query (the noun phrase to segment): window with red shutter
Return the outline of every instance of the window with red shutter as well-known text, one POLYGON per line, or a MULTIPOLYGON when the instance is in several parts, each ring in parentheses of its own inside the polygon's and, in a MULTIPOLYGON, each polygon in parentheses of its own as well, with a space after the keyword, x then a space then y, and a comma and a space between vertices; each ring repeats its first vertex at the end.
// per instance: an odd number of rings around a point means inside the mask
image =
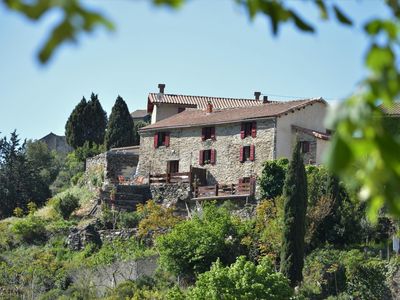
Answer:
POLYGON ((216 151, 217 150, 213 149, 211 151, 210 163, 213 165, 215 165, 216 161, 216 151))
POLYGON ((241 162, 250 161, 254 160, 254 148, 251 148, 255 146, 251 145, 253 146, 243 146, 241 149, 240 156, 240 160, 241 162))
POLYGON ((252 123, 251 134, 252 138, 255 138, 256 136, 256 130, 257 132, 256 127, 257 124, 254 120, 252 123))
POLYGON ((249 159, 250 161, 254 161, 255 157, 255 146, 252 144, 250 147, 250 155, 249 159))
POLYGON ((159 132, 155 134, 154 139, 154 148, 159 148, 157 147, 164 146, 169 147, 170 143, 170 134, 167 132, 159 132))
POLYGON ((204 150, 200 150, 199 153, 199 165, 202 165, 200 166, 204 165, 204 150))
POLYGON ((154 148, 157 148, 158 146, 158 133, 155 133, 154 138, 154 148))
POLYGON ((215 127, 211 127, 211 138, 212 140, 216 140, 216 132, 215 127))
POLYGON ((241 138, 243 139, 249 136, 254 137, 256 137, 256 122, 243 122, 241 125, 241 138))
POLYGON ((164 138, 164 145, 167 147, 171 146, 170 145, 170 133, 168 132, 169 133, 165 133, 164 138))
POLYGON ((240 162, 244 162, 244 147, 241 147, 240 150, 240 162))
POLYGON ((202 130, 202 140, 204 141, 210 139, 216 140, 215 139, 215 127, 203 127, 202 130))
POLYGON ((245 123, 241 123, 241 132, 240 130, 241 139, 244 139, 245 137, 245 123))

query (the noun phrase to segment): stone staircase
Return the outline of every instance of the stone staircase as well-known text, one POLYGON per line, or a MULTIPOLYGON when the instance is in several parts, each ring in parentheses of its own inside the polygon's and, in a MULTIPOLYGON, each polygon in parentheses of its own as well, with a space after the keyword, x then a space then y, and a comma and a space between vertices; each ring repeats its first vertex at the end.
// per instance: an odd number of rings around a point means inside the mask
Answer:
POLYGON ((148 200, 152 198, 149 186, 147 185, 120 185, 118 184, 114 186, 116 189, 115 200, 110 200, 110 193, 113 186, 109 186, 103 191, 101 196, 102 202, 118 210, 135 211, 138 204, 143 204, 148 200))

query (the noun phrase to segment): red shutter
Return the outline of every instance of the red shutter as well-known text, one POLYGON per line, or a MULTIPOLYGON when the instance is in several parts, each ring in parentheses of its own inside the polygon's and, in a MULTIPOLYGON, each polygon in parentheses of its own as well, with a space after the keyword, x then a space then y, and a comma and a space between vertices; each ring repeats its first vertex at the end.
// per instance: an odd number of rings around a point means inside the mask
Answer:
POLYGON ((240 149, 240 162, 243 162, 244 160, 244 149, 242 146, 240 149))
POLYGON ((252 143, 252 145, 250 145, 250 161, 254 161, 255 155, 255 147, 252 143))
POLYGON ((204 150, 200 150, 199 153, 199 165, 203 166, 204 164, 204 150))
POLYGON ((216 151, 217 150, 213 149, 211 151, 211 161, 210 161, 212 165, 215 165, 216 159, 216 151))
POLYGON ((206 127, 205 129, 203 126, 202 131, 201 137, 202 141, 205 141, 205 135, 206 127))
POLYGON ((215 129, 215 127, 211 127, 211 138, 212 140, 216 140, 215 129))
POLYGON ((166 147, 169 147, 170 145, 170 133, 168 132, 166 133, 165 134, 165 143, 164 143, 166 147))
POLYGON ((244 139, 245 137, 245 128, 244 123, 241 123, 241 132, 240 130, 241 139, 244 139))
POLYGON ((257 122, 253 121, 252 124, 252 133, 251 131, 252 138, 255 138, 256 136, 257 128, 256 130, 257 122))
POLYGON ((158 146, 158 133, 155 133, 154 138, 154 148, 157 148, 158 146))

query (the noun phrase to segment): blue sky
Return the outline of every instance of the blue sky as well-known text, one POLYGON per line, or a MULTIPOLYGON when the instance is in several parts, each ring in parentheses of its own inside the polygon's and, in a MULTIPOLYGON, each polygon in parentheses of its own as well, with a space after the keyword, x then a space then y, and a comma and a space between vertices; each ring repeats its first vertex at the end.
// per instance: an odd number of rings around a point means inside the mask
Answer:
POLYGON ((92 91, 98 94, 104 109, 109 113, 117 96, 121 95, 127 103, 130 110, 146 107, 147 93, 157 91, 157 83, 166 83, 166 93, 252 98, 254 91, 260 91, 273 99, 286 100, 301 97, 323 97, 329 101, 337 101, 351 94, 366 73, 363 62, 368 40, 362 31, 362 23, 369 18, 388 14, 382 2, 377 0, 351 1, 337 1, 356 21, 353 28, 344 27, 335 22, 318 22, 318 13, 312 4, 292 0, 289 4, 297 6, 301 14, 312 19, 319 29, 315 35, 299 33, 292 24, 282 26, 278 37, 272 36, 269 24, 264 18, 258 17, 253 21, 231 0, 192 0, 179 11, 151 6, 149 1, 117 0, 113 1, 84 1, 88 5, 97 8, 116 24, 116 31, 111 33, 99 28, 94 34, 80 36, 79 43, 62 46, 47 66, 41 66, 37 61, 35 55, 49 30, 59 16, 53 12, 37 24, 7 10, 0 3, 0 135, 8 134, 15 129, 24 138, 40 138, 51 131, 60 135, 64 134, 64 125, 71 111, 83 96, 89 97, 92 91))

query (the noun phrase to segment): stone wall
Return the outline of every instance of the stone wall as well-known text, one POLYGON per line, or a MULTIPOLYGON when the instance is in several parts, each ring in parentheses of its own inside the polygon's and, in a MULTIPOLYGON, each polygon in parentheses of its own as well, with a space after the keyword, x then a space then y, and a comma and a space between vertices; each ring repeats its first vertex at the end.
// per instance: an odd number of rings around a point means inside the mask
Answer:
POLYGON ((303 153, 303 160, 305 164, 315 164, 317 161, 317 138, 311 135, 301 131, 297 130, 293 130, 293 146, 297 140, 300 141, 308 141, 310 145, 309 150, 311 150, 307 153, 303 153))
POLYGON ((176 206, 179 208, 181 203, 182 205, 184 200, 185 201, 189 200, 191 195, 190 188, 190 183, 171 183, 167 184, 154 184, 150 186, 151 193, 152 195, 152 199, 157 202, 162 203, 162 205, 167 207, 176 206), (177 202, 180 201, 180 203, 177 202))
POLYGON ((157 261, 158 259, 157 255, 148 257, 123 261, 117 261, 107 265, 103 265, 93 268, 77 268, 76 270, 72 271, 70 275, 73 282, 83 283, 96 287, 97 297, 102 297, 111 289, 128 280, 136 280, 141 277, 146 276, 154 276, 158 265, 157 261))
POLYGON ((162 146, 156 149, 154 147, 154 135, 155 131, 145 132, 141 134, 141 143, 139 168, 138 173, 143 176, 147 176, 150 173, 165 173, 168 160, 179 160, 179 172, 188 172, 191 164, 194 167, 205 167, 209 172, 208 180, 209 184, 213 184, 217 182, 225 184, 237 183, 239 178, 261 174, 263 162, 274 158, 274 150, 275 118, 257 121, 257 134, 256 138, 248 137, 241 139, 240 135, 241 123, 216 125, 216 141, 209 140, 203 141, 201 140, 202 127, 185 128, 170 130, 170 147, 162 146), (211 165, 199 166, 199 150, 216 149, 216 161, 215 165, 211 165), (255 144, 255 161, 240 162, 240 147, 255 144))
POLYGON ((86 160, 86 169, 85 173, 90 173, 95 171, 101 168, 105 171, 104 177, 106 181, 114 182, 118 180, 118 176, 122 175, 123 177, 133 178, 138 164, 139 156, 136 152, 126 151, 108 151, 86 160))

